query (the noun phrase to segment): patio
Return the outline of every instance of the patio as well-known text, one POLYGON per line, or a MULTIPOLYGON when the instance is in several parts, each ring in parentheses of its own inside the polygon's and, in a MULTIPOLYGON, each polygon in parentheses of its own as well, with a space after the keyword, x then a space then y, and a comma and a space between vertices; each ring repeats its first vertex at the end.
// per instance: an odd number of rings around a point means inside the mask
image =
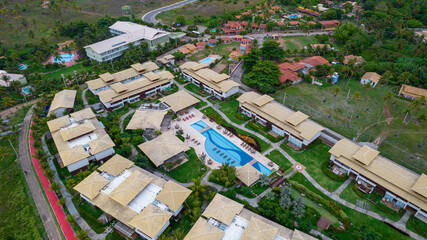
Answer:
MULTIPOLYGON (((261 154, 260 152, 254 151, 250 148, 243 148, 242 146, 244 142, 239 138, 229 133, 226 134, 223 127, 220 126, 214 122, 212 122, 207 118, 203 118, 204 114, 194 108, 192 108, 182 115, 178 115, 178 118, 172 121, 171 126, 173 127, 169 130, 176 132, 181 129, 183 130, 183 137, 185 137, 185 143, 190 147, 194 148, 198 156, 202 155, 206 155, 206 165, 214 169, 221 167, 221 163, 219 163, 213 159, 210 158, 206 153, 204 142, 205 142, 205 137, 198 131, 190 125, 201 120, 209 126, 205 128, 210 128, 214 129, 221 135, 238 147, 243 151, 250 155, 254 159, 248 163, 252 164, 257 161, 261 163, 271 171, 274 169, 278 170, 280 168, 276 164, 261 154)), ((235 168, 239 168, 239 166, 235 168)))

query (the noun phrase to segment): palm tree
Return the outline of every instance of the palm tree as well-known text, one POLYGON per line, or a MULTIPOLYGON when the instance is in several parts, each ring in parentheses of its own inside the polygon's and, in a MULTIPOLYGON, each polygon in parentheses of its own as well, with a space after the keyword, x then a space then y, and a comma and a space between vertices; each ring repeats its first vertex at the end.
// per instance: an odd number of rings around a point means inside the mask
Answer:
POLYGON ((50 184, 50 188, 52 192, 53 191, 56 193, 58 193, 62 187, 63 186, 59 183, 57 182, 53 182, 50 184))
POLYGON ((2 76, 2 80, 5 81, 6 85, 9 87, 10 86, 9 82, 10 78, 10 76, 3 74, 2 76))
POLYGON ((1 105, 6 108, 9 108, 9 112, 12 113, 10 108, 13 106, 14 106, 15 102, 11 97, 8 96, 1 99, 1 105))
POLYGON ((191 180, 195 183, 192 185, 188 187, 192 190, 195 197, 199 197, 199 196, 204 194, 206 191, 206 186, 205 184, 201 184, 202 179, 200 176, 191 180))
POLYGON ((55 58, 52 58, 58 62, 61 62, 62 60, 61 53, 60 55, 58 51, 54 51, 53 57, 55 58))
POLYGON ((11 180, 13 178, 12 176, 9 168, 8 165, 6 158, 10 156, 11 154, 11 152, 9 148, 5 147, 0 147, 0 156, 1 160, 5 162, 6 164, 7 169, 8 169, 11 180))
POLYGON ((336 98, 337 96, 340 92, 341 91, 339 87, 338 86, 334 88, 333 88, 332 92, 334 96, 334 101, 333 101, 330 113, 328 117, 329 118, 331 117, 333 109, 334 109, 334 105, 336 101, 336 98))
POLYGON ((79 230, 78 232, 77 230, 76 238, 80 240, 88 240, 92 239, 88 236, 88 230, 79 230))
POLYGON ((270 179, 267 175, 261 174, 259 179, 261 186, 269 186, 269 181, 270 179))
POLYGON ((356 100, 360 99, 361 95, 362 94, 358 91, 356 91, 353 95, 353 97, 352 98, 356 100))

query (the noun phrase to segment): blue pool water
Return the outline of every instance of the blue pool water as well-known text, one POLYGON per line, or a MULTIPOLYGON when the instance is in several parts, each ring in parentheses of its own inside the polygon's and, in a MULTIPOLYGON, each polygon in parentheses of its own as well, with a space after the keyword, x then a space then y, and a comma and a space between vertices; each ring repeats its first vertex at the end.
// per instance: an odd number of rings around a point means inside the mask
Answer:
POLYGON ((294 14, 287 17, 290 19, 294 19, 299 17, 299 15, 298 14, 294 14))
POLYGON ((262 164, 261 163, 257 161, 258 162, 255 162, 252 166, 254 167, 263 174, 268 176, 269 175, 273 172, 270 170, 262 164))
POLYGON ((192 127, 198 131, 200 131, 205 128, 209 126, 204 122, 201 120, 195 123, 191 124, 192 127))
POLYGON ((200 61, 202 63, 207 64, 214 60, 214 58, 210 57, 208 57, 200 61))
POLYGON ((30 87, 24 87, 26 88, 22 88, 22 92, 23 91, 25 95, 29 95, 30 93, 30 87))
POLYGON ((53 58, 53 61, 54 63, 67 62, 71 61, 74 57, 75 56, 72 52, 72 54, 59 54, 60 58, 56 57, 53 58))
POLYGON ((210 158, 222 164, 224 163, 228 163, 232 166, 242 166, 254 159, 248 154, 239 148, 212 128, 210 128, 201 134, 206 137, 205 144, 205 149, 210 158))
POLYGON ((23 70, 27 69, 27 66, 24 64, 20 64, 18 68, 20 69, 18 70, 23 70))
POLYGON ((214 28, 209 31, 214 32, 216 31, 216 28, 214 28))

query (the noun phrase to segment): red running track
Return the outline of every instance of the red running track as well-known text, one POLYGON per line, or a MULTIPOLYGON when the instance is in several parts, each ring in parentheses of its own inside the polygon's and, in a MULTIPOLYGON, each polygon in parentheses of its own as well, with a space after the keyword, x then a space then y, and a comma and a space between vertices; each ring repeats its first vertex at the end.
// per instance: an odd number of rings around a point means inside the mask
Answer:
MULTIPOLYGON (((57 219, 61 229, 64 235, 67 240, 77 240, 71 227, 67 220, 64 212, 62 208, 58 203, 58 199, 56 195, 53 191, 50 191, 50 184, 48 179, 44 175, 39 160, 35 158, 35 150, 33 146, 33 140, 31 135, 32 131, 30 128, 30 137, 29 139, 31 156, 33 164, 39 179, 47 196, 51 206, 57 219)), ((32 121, 31 125, 34 123, 32 121)))

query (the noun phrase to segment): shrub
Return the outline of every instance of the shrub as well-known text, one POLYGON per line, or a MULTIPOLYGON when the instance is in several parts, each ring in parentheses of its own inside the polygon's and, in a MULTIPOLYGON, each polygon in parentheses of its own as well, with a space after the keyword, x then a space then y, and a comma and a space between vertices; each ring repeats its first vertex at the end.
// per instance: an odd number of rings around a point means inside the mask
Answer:
POLYGON ((340 175, 342 176, 337 175, 330 171, 328 167, 329 163, 328 161, 324 161, 321 166, 323 173, 332 179, 338 181, 344 181, 349 176, 345 175, 340 175))

